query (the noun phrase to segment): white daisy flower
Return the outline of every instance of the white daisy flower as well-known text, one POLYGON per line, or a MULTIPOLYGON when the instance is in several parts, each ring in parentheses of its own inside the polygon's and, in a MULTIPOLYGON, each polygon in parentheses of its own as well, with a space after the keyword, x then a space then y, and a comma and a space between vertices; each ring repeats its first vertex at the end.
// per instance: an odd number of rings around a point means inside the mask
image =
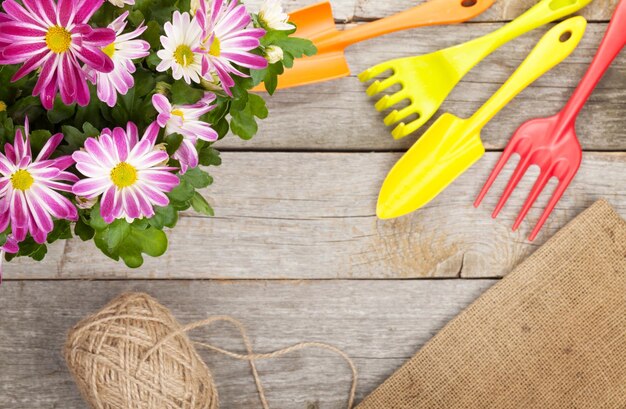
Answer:
POLYGON ((269 45, 271 46, 266 47, 265 52, 266 58, 270 64, 273 64, 277 62, 282 61, 284 57, 284 53, 283 49, 278 46, 274 45, 269 45))
POLYGON ((122 8, 126 6, 124 5, 133 5, 135 4, 135 0, 108 0, 111 4, 117 7, 122 8))
POLYGON ((192 19, 187 12, 182 13, 175 11, 173 15, 173 21, 165 23, 164 28, 166 36, 161 36, 161 43, 164 49, 158 51, 157 54, 162 61, 157 67, 157 71, 162 72, 172 69, 172 77, 177 80, 183 78, 189 85, 192 81, 199 84, 201 78, 202 66, 202 53, 200 49, 202 33, 202 29, 195 18, 192 19))
POLYGON ((290 23, 288 23, 289 17, 283 10, 281 3, 281 0, 265 0, 258 14, 259 17, 265 25, 267 27, 271 29, 288 31, 296 28, 290 23))

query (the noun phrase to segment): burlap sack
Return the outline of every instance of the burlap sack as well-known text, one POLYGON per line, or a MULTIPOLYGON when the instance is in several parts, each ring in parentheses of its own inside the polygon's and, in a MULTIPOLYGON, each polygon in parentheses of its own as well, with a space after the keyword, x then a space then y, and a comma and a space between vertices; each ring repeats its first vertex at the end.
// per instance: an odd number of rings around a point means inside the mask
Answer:
POLYGON ((433 408, 449 409, 460 408, 526 409, 573 408, 589 409, 602 408, 626 409, 626 222, 604 201, 600 201, 583 213, 504 279, 489 290, 449 324, 388 380, 360 404, 356 409, 433 408))

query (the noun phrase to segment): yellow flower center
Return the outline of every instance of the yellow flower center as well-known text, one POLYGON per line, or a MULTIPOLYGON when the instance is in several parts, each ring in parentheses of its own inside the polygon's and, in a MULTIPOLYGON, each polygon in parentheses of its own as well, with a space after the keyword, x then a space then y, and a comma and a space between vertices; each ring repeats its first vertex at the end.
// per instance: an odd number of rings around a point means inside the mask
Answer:
POLYGON ((174 58, 177 63, 182 66, 185 67, 193 63, 194 59, 194 54, 190 47, 184 44, 178 46, 174 52, 174 58))
POLYGON ((171 111, 171 114, 174 115, 179 116, 184 122, 184 112, 179 109, 175 109, 171 111))
POLYGON ((29 189, 32 185, 34 183, 34 179, 30 173, 27 170, 21 169, 11 175, 11 182, 14 189, 25 191, 29 189))
POLYGON ((107 47, 102 48, 102 51, 110 58, 112 58, 115 52, 115 43, 112 43, 106 46, 107 47))
POLYGON ((213 56, 218 57, 221 55, 221 44, 220 40, 216 37, 215 36, 209 50, 209 54, 213 56))
POLYGON ((0 101, 0 112, 2 112, 6 111, 7 107, 6 103, 4 101, 0 101))
POLYGON ((110 176, 112 181, 115 186, 121 189, 127 187, 132 186, 137 180, 137 172, 136 168, 129 164, 125 162, 120 162, 111 172, 110 176))
POLYGON ((46 34, 45 39, 47 47, 52 51, 57 54, 65 52, 70 48, 71 42, 71 33, 63 27, 57 26, 51 26, 46 34))

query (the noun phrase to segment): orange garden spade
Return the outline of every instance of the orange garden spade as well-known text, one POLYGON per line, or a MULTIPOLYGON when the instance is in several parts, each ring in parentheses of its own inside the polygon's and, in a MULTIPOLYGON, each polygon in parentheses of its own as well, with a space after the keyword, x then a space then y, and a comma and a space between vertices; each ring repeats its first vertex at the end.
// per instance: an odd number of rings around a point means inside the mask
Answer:
MULTIPOLYGON (((425 26, 459 23, 473 18, 487 10, 496 0, 431 0, 398 14, 342 31, 337 30, 330 3, 324 2, 304 8, 290 14, 290 21, 298 27, 294 36, 311 40, 319 50, 315 56, 299 59, 291 69, 287 69, 278 79, 278 89, 298 86, 330 80, 348 76, 350 72, 344 53, 346 47, 361 41, 398 31, 425 26)), ((252 91, 261 91, 265 89, 262 83, 252 91)))

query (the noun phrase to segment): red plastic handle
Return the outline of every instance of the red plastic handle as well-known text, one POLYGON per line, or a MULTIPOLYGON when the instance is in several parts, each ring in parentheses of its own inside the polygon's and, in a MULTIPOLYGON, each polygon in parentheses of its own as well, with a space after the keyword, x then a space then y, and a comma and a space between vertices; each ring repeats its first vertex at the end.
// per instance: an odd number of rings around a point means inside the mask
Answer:
POLYGON ((626 45, 626 0, 621 0, 618 4, 598 51, 588 70, 568 103, 561 113, 561 126, 556 135, 562 135, 566 134, 565 130, 574 125, 576 118, 591 95, 593 91, 614 60, 626 45))

